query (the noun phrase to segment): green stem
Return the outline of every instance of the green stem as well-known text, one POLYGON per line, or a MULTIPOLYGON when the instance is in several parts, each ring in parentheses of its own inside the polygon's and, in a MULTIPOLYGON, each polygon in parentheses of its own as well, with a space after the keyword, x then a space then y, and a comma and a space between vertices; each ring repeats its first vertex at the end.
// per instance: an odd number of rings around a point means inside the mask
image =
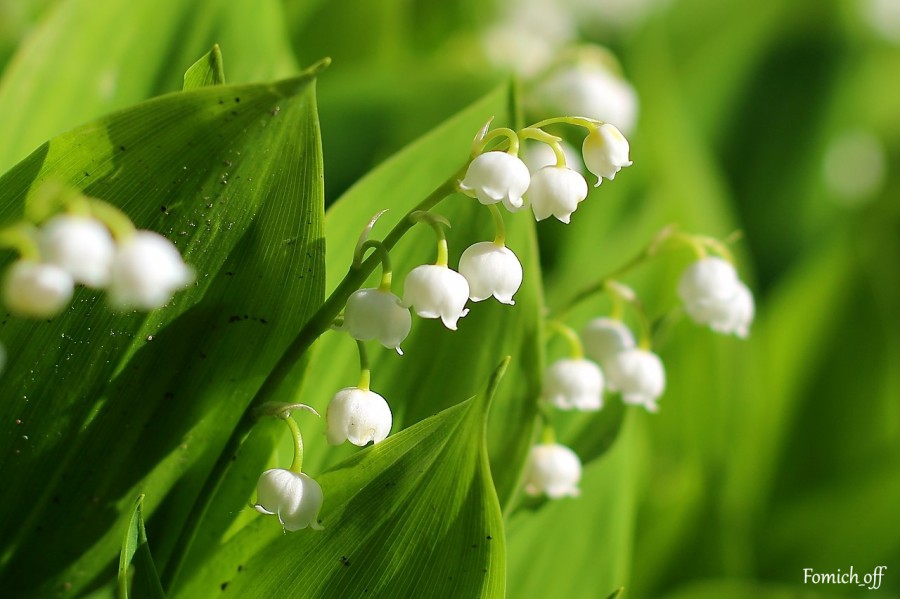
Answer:
POLYGON ((527 127, 519 131, 519 135, 521 139, 532 139, 546 144, 550 146, 554 153, 556 158, 556 167, 563 168, 567 167, 567 161, 561 143, 561 138, 550 134, 536 127, 527 127))
POLYGON ((290 471, 298 474, 302 472, 303 453, 304 451, 302 436, 298 425, 294 418, 287 414, 283 419, 290 429, 294 443, 294 454, 292 463, 289 469, 290 471))
MULTIPOLYGON (((217 491, 227 469, 253 425, 253 410, 276 394, 290 374, 294 366, 318 337, 330 327, 345 305, 348 297, 361 286, 381 261, 374 255, 366 259, 358 268, 351 266, 346 275, 315 313, 306 322, 279 359, 245 409, 209 473, 182 528, 163 573, 163 586, 167 591, 171 589, 199 525, 217 491)), ((413 212, 430 210, 446 197, 455 192, 458 179, 465 174, 465 167, 439 186, 394 226, 382 242, 387 250, 391 250, 415 222, 409 218, 413 212)))
POLYGON ((15 250, 23 260, 34 261, 40 261, 41 257, 39 248, 36 238, 38 229, 29 223, 23 221, 0 231, 0 247, 6 247, 15 250))
POLYGON ((449 222, 443 217, 426 211, 415 211, 409 214, 409 219, 413 222, 423 222, 432 227, 437 237, 437 255, 435 265, 447 267, 449 260, 449 255, 446 235, 442 226, 450 226, 449 222))
POLYGON ((542 444, 556 444, 556 436, 555 431, 553 427, 549 422, 549 420, 545 419, 540 438, 542 444))
POLYGON ((505 241, 506 237, 505 230, 505 226, 502 214, 496 203, 487 205, 487 206, 491 213, 493 218, 495 229, 495 234, 493 242, 496 245, 500 247, 505 247, 505 241))
POLYGON ((473 146, 473 157, 481 154, 490 142, 500 137, 506 137, 509 141, 509 146, 506 151, 509 155, 518 156, 520 141, 516 132, 508 128, 497 128, 488 133, 477 143, 473 146))
POLYGON ((381 261, 382 271, 382 278, 379 286, 379 290, 389 292, 391 291, 392 281, 392 266, 389 252, 384 246, 382 242, 375 240, 367 240, 360 247, 360 251, 359 255, 356 259, 357 263, 362 263, 364 252, 370 248, 374 248, 381 261))
POLYGON ((565 116, 561 117, 555 117, 542 120, 530 126, 530 128, 539 128, 555 124, 568 124, 582 127, 592 131, 596 129, 602 122, 583 117, 578 117, 565 116))
POLYGON ((576 360, 580 360, 584 358, 584 352, 582 343, 576 332, 571 328, 556 320, 549 320, 546 324, 549 333, 554 333, 563 337, 569 346, 570 350, 570 357, 576 360))
POLYGON ((360 366, 360 377, 358 385, 359 389, 366 391, 370 390, 371 374, 368 357, 364 342, 360 340, 357 340, 360 366))
POLYGON ((116 241, 121 242, 128 239, 135 234, 136 228, 130 218, 123 212, 110 204, 97 199, 89 198, 88 203, 92 216, 104 224, 110 231, 116 241))

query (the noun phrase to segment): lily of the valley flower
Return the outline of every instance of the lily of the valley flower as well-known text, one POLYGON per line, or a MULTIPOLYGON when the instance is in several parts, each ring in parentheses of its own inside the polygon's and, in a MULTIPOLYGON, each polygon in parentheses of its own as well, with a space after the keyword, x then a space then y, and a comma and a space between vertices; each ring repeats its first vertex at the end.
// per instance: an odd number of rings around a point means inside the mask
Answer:
POLYGON ((604 123, 591 130, 583 142, 583 156, 585 165, 589 171, 598 177, 596 187, 600 185, 604 177, 610 180, 614 179, 616 173, 624 167, 630 166, 632 162, 629 158, 629 142, 616 127, 608 123, 604 123))
POLYGON ((324 497, 320 485, 306 474, 293 472, 289 470, 276 468, 267 470, 260 475, 257 487, 257 502, 254 506, 259 513, 278 516, 279 520, 286 531, 300 530, 308 527, 320 530, 324 528, 316 522, 324 497))
POLYGON ((8 269, 4 281, 3 288, 4 304, 9 311, 18 316, 28 318, 50 318, 59 314, 70 301, 74 292, 74 280, 67 271, 53 264, 36 262, 29 260, 19 260, 8 269))
POLYGON ((467 195, 477 198, 482 204, 487 205, 502 202, 511 213, 517 211, 524 206, 523 195, 529 187, 530 174, 526 165, 518 157, 502 151, 490 151, 479 155, 470 163, 465 176, 459 185, 460 190, 467 195))
POLYGON ((330 444, 337 445, 346 440, 357 446, 364 446, 370 442, 379 443, 387 437, 392 425, 392 413, 385 399, 380 395, 369 390, 356 387, 348 387, 340 390, 332 399, 327 409, 327 437, 330 444))
POLYGON ((458 319, 466 316, 469 310, 464 307, 469 297, 469 284, 464 276, 446 266, 438 265, 422 265, 413 269, 406 277, 403 299, 403 306, 413 308, 421 318, 440 318, 445 326, 451 330, 456 330, 458 319))
POLYGON ((605 369, 608 362, 619 353, 636 347, 635 339, 630 329, 621 321, 606 317, 599 317, 588 322, 582 330, 581 337, 586 355, 599 364, 605 369))
POLYGON ((628 404, 644 406, 650 412, 658 411, 657 401, 664 391, 665 387, 665 372, 662 362, 656 354, 644 349, 634 348, 617 353, 606 364, 606 376, 610 389, 621 391, 623 402, 628 404))
POLYGON ((569 223, 571 215, 577 208, 578 204, 586 198, 588 191, 588 186, 583 176, 576 171, 566 167, 554 166, 543 167, 535 173, 531 180, 531 184, 526 194, 537 221, 543 220, 552 215, 564 223, 569 223))
POLYGON ((525 491, 530 495, 538 495, 545 494, 552 499, 568 496, 575 497, 580 494, 579 486, 582 470, 580 458, 570 449, 562 445, 552 443, 535 445, 531 451, 525 482, 525 491))
POLYGON ((745 284, 740 281, 733 265, 726 260, 718 257, 707 257, 693 263, 683 273, 678 286, 678 293, 684 303, 685 310, 696 323, 708 325, 716 332, 727 334, 733 333, 742 338, 747 337, 755 312, 755 307, 752 294, 745 284))
POLYGON ((183 261, 179 252, 173 243, 161 235, 148 231, 139 231, 122 243, 116 255, 112 265, 110 284, 108 289, 110 302, 118 308, 134 308, 144 310, 151 310, 162 307, 169 302, 174 292, 187 286, 194 280, 193 272, 183 261))
POLYGON ((567 358, 558 360, 549 366, 545 372, 544 380, 543 395, 544 400, 560 409, 567 410, 574 409, 584 411, 596 411, 602 407, 602 398, 604 382, 604 377, 599 367, 593 362, 583 359, 571 359, 567 358))
POLYGON ((355 292, 348 298, 344 314, 344 323, 341 329, 347 331, 353 338, 363 341, 377 339, 383 346, 395 350, 402 355, 400 344, 405 340, 411 330, 411 317, 408 307, 403 306, 399 297, 389 291, 373 288, 364 288, 355 292))
POLYGON ((492 242, 480 242, 472 245, 463 252, 459 264, 459 271, 467 280, 469 287, 469 298, 476 303, 492 296, 502 303, 514 305, 513 295, 518 291, 523 279, 523 270, 520 262, 515 253, 503 245, 492 242))
POLYGON ((109 281, 111 267, 116 251, 115 243, 108 229, 101 223, 93 218, 71 215, 60 215, 51 219, 41 227, 38 240, 43 259, 62 268, 71 274, 76 283, 80 283, 95 288, 104 288, 109 281))

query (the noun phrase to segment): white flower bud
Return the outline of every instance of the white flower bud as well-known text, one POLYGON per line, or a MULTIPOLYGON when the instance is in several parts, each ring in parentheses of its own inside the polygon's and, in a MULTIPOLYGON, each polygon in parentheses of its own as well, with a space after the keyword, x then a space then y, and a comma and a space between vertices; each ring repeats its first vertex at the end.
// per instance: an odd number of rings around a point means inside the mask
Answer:
POLYGON ((612 180, 621 168, 633 165, 629 157, 629 144, 627 140, 616 127, 608 123, 604 123, 589 133, 586 137, 583 144, 583 154, 584 162, 588 170, 599 178, 596 187, 601 184, 603 177, 612 180))
POLYGON ((469 287, 469 296, 472 301, 478 302, 493 296, 501 303, 514 305, 513 295, 518 291, 523 279, 523 270, 520 262, 515 254, 505 246, 500 246, 492 242, 479 242, 467 248, 460 258, 459 271, 467 280, 469 287))
POLYGON ((74 292, 74 280, 70 274, 56 265, 25 260, 20 260, 12 265, 6 273, 3 288, 4 302, 8 310, 17 316, 27 318, 50 318, 60 313, 69 303, 74 292))
POLYGON ((567 447, 557 444, 540 444, 532 447, 525 482, 525 491, 530 495, 538 495, 545 494, 550 498, 555 499, 567 496, 576 497, 581 493, 578 487, 582 471, 581 462, 577 454, 567 447))
POLYGON ((615 355, 606 365, 606 374, 610 387, 621 391, 623 401, 628 404, 644 406, 649 412, 656 412, 658 408, 656 402, 665 389, 665 371, 661 361, 657 355, 647 350, 635 348, 623 351, 615 355))
POLYGON ((400 345, 407 337, 411 328, 411 316, 408 308, 403 306, 399 297, 390 292, 374 288, 363 288, 351 294, 347 301, 344 313, 344 323, 341 329, 348 332, 353 338, 364 341, 376 339, 387 348, 394 349, 402 355, 400 345))
MULTIPOLYGON (((636 347, 635 339, 630 329, 621 321, 605 317, 600 317, 592 320, 586 324, 582 331, 581 337, 584 347, 587 356, 605 368, 608 361, 620 352, 636 347)), ((612 388, 612 381, 608 381, 610 388, 612 388)))
POLYGON ((752 293, 739 279, 733 265, 724 259, 716 257, 708 257, 700 260, 690 265, 682 275, 678 287, 678 293, 684 303, 685 310, 696 323, 708 325, 714 331, 725 334, 733 333, 744 339, 749 333, 749 327, 754 317, 755 309, 752 293))
POLYGON ((193 281, 193 271, 185 265, 179 252, 173 243, 159 234, 148 231, 139 231, 122 243, 113 262, 109 290, 109 301, 118 308, 133 308, 143 310, 151 310, 162 307, 169 302, 174 292, 187 286, 193 281))
POLYGON ((320 531, 323 527, 316 521, 324 499, 321 487, 314 479, 303 473, 295 473, 285 469, 275 469, 264 471, 258 480, 257 493, 257 502, 254 506, 258 512, 269 515, 277 515, 285 531, 295 531, 309 527, 320 531))
POLYGON ((105 287, 109 282, 111 266, 116 252, 115 244, 109 230, 101 223, 93 218, 70 215, 58 215, 42 226, 38 240, 43 261, 57 265, 70 273, 76 282, 95 288, 105 287))
POLYGON ((392 425, 392 413, 385 399, 379 394, 356 387, 350 387, 339 390, 327 407, 327 437, 330 444, 337 445, 346 440, 357 446, 364 446, 370 442, 379 443, 387 437, 392 425))
POLYGON ((604 377, 599 367, 593 362, 583 359, 560 359, 549 366, 545 372, 542 396, 544 400, 560 409, 567 410, 574 409, 582 411, 596 411, 602 407, 602 398, 604 382, 604 377))
POLYGON ((524 204, 523 195, 529 186, 530 176, 527 166, 517 157, 502 151, 490 151, 477 156, 470 164, 464 178, 459 184, 460 190, 471 197, 476 197, 482 204, 489 205, 502 201, 509 211, 514 212, 522 208, 524 204))
POLYGON ((445 266, 433 265, 422 265, 413 269, 406 277, 403 301, 404 307, 412 307, 421 318, 440 318, 445 326, 451 330, 456 330, 458 319, 466 316, 469 312, 464 306, 469 297, 469 286, 465 277, 445 266))
POLYGON ((586 198, 588 191, 587 183, 582 175, 576 171, 565 167, 548 166, 541 169, 532 177, 527 196, 537 221, 545 219, 552 215, 562 222, 568 224, 572 213, 577 209, 578 204, 586 198))

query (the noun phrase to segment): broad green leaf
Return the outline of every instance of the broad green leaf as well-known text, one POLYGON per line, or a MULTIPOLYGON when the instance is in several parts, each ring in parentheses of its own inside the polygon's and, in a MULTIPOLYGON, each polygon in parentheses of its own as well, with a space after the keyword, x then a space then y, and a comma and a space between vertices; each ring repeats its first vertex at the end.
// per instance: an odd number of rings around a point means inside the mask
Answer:
POLYGON ((64 588, 77 592, 114 574, 113 562, 135 494, 146 493, 149 519, 158 563, 164 565, 206 475, 243 410, 298 329, 322 301, 324 277, 322 166, 311 71, 297 78, 270 84, 207 87, 165 96, 103 118, 52 140, 0 179, 0 223, 16 220, 42 181, 55 180, 117 205, 140 226, 171 236, 197 274, 197 282, 165 308, 149 314, 115 314, 106 307, 100 293, 78 289, 71 309, 49 322, 29 322, 8 318, 0 322, 0 334, 11 353, 0 391, 0 461, 1 585, 14 594, 50 594, 64 588), (31 576, 18 575, 27 563, 31 576))
POLYGON ((198 0, 192 3, 179 0, 61 0, 18 50, 0 81, 0 128, 4 133, 4 143, 0 145, 0 172, 5 171, 47 139, 80 123, 156 95, 181 89, 183 72, 216 42, 229 55, 229 81, 240 83, 286 77, 296 70, 283 26, 280 0, 198 0))
POLYGON ((191 66, 184 74, 184 84, 183 89, 187 90, 210 85, 220 85, 225 83, 224 67, 221 50, 217 43, 210 51, 191 66))
POLYGON ((366 595, 400 597, 503 597, 505 593, 505 544, 500 506, 491 479, 485 440, 487 410, 508 363, 508 357, 495 371, 488 385, 478 396, 432 416, 374 446, 361 450, 331 471, 318 477, 326 499, 319 520, 325 530, 284 534, 276 518, 260 516, 226 543, 218 557, 207 562, 197 575, 175 591, 174 597, 197 597, 211 595, 220 588, 241 597, 345 597, 366 595))
POLYGON ((122 545, 120 557, 118 578, 120 599, 126 599, 130 596, 142 598, 165 598, 155 567, 148 543, 142 512, 143 495, 140 495, 135 502, 134 511, 128 526, 122 545), (135 573, 130 576, 129 569, 133 565, 135 573))

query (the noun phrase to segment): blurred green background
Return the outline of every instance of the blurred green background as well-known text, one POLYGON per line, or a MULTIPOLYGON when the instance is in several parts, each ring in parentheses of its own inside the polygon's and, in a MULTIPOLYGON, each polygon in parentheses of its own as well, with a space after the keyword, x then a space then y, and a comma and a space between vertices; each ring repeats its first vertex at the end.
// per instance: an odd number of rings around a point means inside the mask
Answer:
MULTIPOLYGON (((519 55, 557 35, 560 57, 574 44, 595 43, 610 47, 639 97, 637 124, 631 135, 633 166, 588 197, 567 227, 554 221, 538 226, 548 304, 557 307, 591 275, 599 277, 626 261, 660 228, 670 223, 719 237, 742 231, 734 246, 740 271, 757 296, 757 319, 748 341, 723 338, 681 319, 667 327, 658 350, 667 366, 668 388, 657 416, 630 410, 613 450, 586 463, 583 497, 509 515, 509 597, 602 597, 622 585, 630 597, 771 597, 900 596, 900 183, 894 167, 900 157, 900 3, 887 0, 758 0, 578 1, 550 3, 571 26, 558 36, 547 19, 531 29, 519 55), (887 565, 882 589, 803 585, 803 567, 829 573, 853 567, 859 575, 887 565)), ((281 76, 328 55, 335 63, 318 81, 327 201, 333 200, 373 166, 503 81, 517 69, 491 58, 503 23, 512 23, 528 2, 362 0, 238 2, 226 11, 218 0, 150 2, 135 26, 98 40, 96 30, 113 31, 127 3, 59 0, 0 0, 0 114, 30 115, 5 124, 0 144, 0 170, 5 171, 47 138, 97 115, 179 87, 181 73, 214 42, 221 43, 227 72, 248 80, 281 76), (97 21, 80 35, 62 29, 66 14, 83 11, 97 21)), ((675 253, 627 277, 656 316, 675 305, 674 283, 691 256, 675 253)), ((599 299, 572 313, 575 327, 609 307, 599 299)), ((519 76, 524 99, 534 90, 534 75, 519 76)))

